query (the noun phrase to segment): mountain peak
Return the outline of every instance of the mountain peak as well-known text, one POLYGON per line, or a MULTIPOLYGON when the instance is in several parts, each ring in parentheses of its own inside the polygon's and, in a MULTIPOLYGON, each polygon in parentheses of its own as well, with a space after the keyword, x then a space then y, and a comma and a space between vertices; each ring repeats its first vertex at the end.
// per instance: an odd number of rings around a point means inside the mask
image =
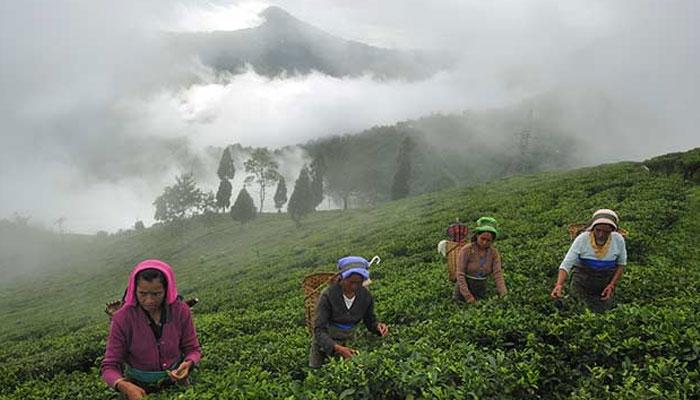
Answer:
POLYGON ((292 22, 296 23, 301 22, 293 16, 288 12, 282 8, 277 6, 270 6, 258 14, 266 19, 266 23, 271 24, 275 24, 288 23, 292 22))

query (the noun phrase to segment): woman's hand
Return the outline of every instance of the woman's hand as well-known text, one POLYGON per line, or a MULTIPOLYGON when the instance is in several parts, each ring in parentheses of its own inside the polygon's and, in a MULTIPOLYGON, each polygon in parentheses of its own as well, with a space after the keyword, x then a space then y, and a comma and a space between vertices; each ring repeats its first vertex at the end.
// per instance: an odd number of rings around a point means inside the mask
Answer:
POLYGON ((347 360, 358 354, 358 352, 354 349, 337 344, 334 347, 334 351, 342 356, 343 358, 347 360))
POLYGON ((377 325, 377 329, 382 337, 386 337, 388 334, 388 327, 386 324, 382 323, 378 323, 377 325))
POLYGON ((125 380, 121 380, 116 386, 117 390, 121 392, 129 400, 141 400, 146 394, 145 390, 137 385, 125 380))
POLYGON ((610 299, 613 295, 614 294, 615 286, 612 284, 608 284, 604 289, 601 294, 601 299, 606 301, 610 299))
POLYGON ((191 360, 186 360, 181 363, 177 369, 168 372, 168 374, 173 381, 180 381, 187 378, 189 374, 190 369, 193 364, 191 360))
POLYGON ((553 299, 558 299, 563 297, 563 285, 561 284, 556 284, 550 294, 550 297, 553 299))
POLYGON ((475 296, 470 293, 465 298, 467 303, 472 304, 478 303, 477 302, 477 300, 475 296))

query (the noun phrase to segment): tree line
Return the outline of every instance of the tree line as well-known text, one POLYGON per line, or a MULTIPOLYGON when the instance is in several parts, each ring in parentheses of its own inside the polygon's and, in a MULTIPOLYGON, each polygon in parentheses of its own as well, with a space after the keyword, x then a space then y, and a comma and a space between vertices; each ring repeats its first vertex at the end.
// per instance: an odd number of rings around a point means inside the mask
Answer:
MULTIPOLYGON (((287 213, 298 226, 303 217, 316 210, 323 200, 329 190, 338 190, 338 185, 331 185, 327 175, 328 167, 326 159, 334 155, 317 152, 311 155, 311 163, 303 165, 295 182, 290 196, 288 198, 286 181, 274 156, 267 148, 255 148, 243 163, 246 176, 243 185, 231 206, 233 187, 231 182, 236 175, 236 169, 230 147, 226 147, 223 151, 217 171, 219 185, 216 193, 203 191, 197 187, 193 173, 184 173, 177 177, 174 185, 165 187, 162 194, 153 202, 156 209, 154 218, 160 222, 170 222, 182 220, 197 215, 228 212, 234 221, 246 223, 256 218, 264 209, 265 201, 269 199, 270 189, 276 187, 272 200, 278 212, 287 204, 287 213), (259 206, 257 209, 250 191, 257 197, 259 206)), ((408 196, 410 191, 411 167, 410 154, 414 147, 413 141, 407 136, 402 142, 396 162, 397 166, 394 182, 391 189, 393 200, 408 196)), ((344 208, 347 208, 347 197, 352 194, 352 190, 345 192, 340 189, 345 197, 344 208)))

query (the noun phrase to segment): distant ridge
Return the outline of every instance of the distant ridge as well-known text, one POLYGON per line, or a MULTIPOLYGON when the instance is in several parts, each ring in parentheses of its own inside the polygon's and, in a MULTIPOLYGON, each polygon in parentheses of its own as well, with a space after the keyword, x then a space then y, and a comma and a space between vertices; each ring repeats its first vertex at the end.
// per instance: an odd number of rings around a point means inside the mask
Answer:
POLYGON ((444 61, 445 57, 420 51, 410 51, 378 48, 355 41, 346 40, 332 35, 296 18, 280 7, 272 6, 259 13, 266 21, 257 27, 233 31, 200 32, 171 34, 171 51, 186 57, 196 56, 206 65, 219 71, 240 72, 249 64, 257 73, 271 77, 282 74, 293 75, 303 75, 316 71, 336 77, 357 76, 369 73, 378 79, 397 79, 418 80, 427 78, 439 70, 447 67, 449 63, 444 61))

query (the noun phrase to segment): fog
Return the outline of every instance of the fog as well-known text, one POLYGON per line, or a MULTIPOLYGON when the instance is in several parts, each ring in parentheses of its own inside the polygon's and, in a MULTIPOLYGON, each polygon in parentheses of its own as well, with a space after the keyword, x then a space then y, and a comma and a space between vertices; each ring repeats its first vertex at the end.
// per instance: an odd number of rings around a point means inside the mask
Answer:
MULTIPOLYGON (((330 135, 357 132, 375 125, 388 124, 433 113, 490 110, 530 101, 539 118, 552 118, 561 130, 586 142, 585 164, 646 157, 700 146, 698 106, 700 102, 698 32, 700 5, 694 1, 435 1, 351 1, 207 2, 182 0, 139 2, 49 1, 4 1, 0 10, 0 219, 17 212, 49 227, 62 216, 65 230, 87 233, 131 227, 136 220, 153 223, 153 199, 182 172, 194 172, 203 190, 217 190, 215 172, 221 148, 232 143, 276 148, 330 135), (454 66, 421 81, 380 80, 369 74, 358 77, 333 77, 317 72, 302 76, 265 77, 249 69, 240 74, 221 74, 193 58, 181 59, 166 51, 164 32, 190 32, 245 29, 263 23, 258 13, 273 3, 306 22, 336 36, 385 48, 434 50, 448 53, 457 60, 454 66)), ((282 161, 290 191, 304 157, 292 150, 282 161)), ((233 197, 240 188, 243 170, 238 168, 233 197)))

